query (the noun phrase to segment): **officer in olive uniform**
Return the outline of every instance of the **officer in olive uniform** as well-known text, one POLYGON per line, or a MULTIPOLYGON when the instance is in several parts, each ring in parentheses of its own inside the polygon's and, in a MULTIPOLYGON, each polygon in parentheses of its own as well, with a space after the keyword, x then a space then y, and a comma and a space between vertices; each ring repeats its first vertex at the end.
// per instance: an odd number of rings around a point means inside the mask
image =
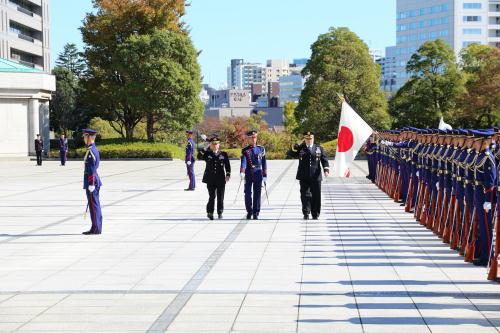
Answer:
POLYGON ((220 144, 219 137, 215 136, 209 139, 210 147, 206 149, 204 148, 198 151, 198 159, 206 161, 206 167, 202 182, 207 184, 207 187, 209 195, 209 200, 206 207, 207 212, 207 216, 210 220, 214 220, 214 209, 215 199, 217 196, 217 210, 218 218, 222 220, 224 207, 224 195, 226 182, 230 181, 231 169, 228 154, 219 150, 220 144))
POLYGON ((302 205, 302 210, 305 220, 309 219, 309 214, 312 214, 312 218, 316 221, 319 217, 321 208, 321 189, 322 173, 321 167, 322 165, 325 177, 329 176, 329 163, 323 148, 319 145, 314 144, 314 133, 309 131, 304 133, 304 140, 301 145, 296 144, 293 148, 293 155, 299 156, 299 164, 296 179, 300 181, 300 189, 302 205))

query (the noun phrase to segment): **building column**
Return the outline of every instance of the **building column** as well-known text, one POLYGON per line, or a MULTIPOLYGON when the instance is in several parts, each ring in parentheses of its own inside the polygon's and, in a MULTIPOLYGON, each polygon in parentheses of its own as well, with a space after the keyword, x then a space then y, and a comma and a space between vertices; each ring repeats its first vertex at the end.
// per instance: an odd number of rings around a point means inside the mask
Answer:
POLYGON ((28 133, 29 151, 29 155, 36 155, 34 141, 36 139, 36 135, 40 133, 39 100, 37 99, 30 99, 28 106, 28 122, 29 128, 28 133))
POLYGON ((44 142, 44 148, 47 155, 50 151, 50 122, 49 115, 50 117, 49 108, 49 101, 45 100, 42 100, 39 105, 40 133, 44 142))

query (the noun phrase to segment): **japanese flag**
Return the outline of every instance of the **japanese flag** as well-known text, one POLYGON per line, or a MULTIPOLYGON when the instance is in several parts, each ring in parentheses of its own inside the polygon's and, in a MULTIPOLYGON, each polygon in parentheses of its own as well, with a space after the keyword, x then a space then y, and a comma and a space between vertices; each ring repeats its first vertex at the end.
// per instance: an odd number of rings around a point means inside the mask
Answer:
POLYGON ((348 103, 344 101, 342 107, 339 129, 337 152, 334 163, 333 176, 342 177, 350 177, 350 171, 349 167, 354 160, 359 150, 373 132, 372 128, 354 111, 348 103))

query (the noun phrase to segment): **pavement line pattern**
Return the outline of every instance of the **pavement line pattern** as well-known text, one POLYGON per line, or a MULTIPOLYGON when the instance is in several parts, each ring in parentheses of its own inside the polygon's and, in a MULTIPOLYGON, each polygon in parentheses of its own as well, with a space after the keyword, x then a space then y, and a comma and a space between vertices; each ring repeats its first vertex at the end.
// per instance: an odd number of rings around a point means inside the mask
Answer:
MULTIPOLYGON (((225 252, 238 236, 249 221, 245 217, 236 225, 226 238, 212 253, 195 274, 187 283, 180 292, 168 306, 165 310, 146 332, 150 333, 165 332, 190 299, 196 290, 200 285, 225 252)), ((272 192, 282 180, 287 171, 296 163, 292 160, 268 190, 268 194, 272 193, 272 192)), ((262 193, 263 199, 266 193, 262 193)))
MULTIPOLYGON (((38 232, 61 224, 69 221, 78 217, 82 215, 81 213, 78 213, 52 223, 42 226, 38 228, 27 231, 18 235, 4 235, 0 234, 1 237, 6 237, 6 239, 0 240, 0 243, 7 243, 25 236, 31 235, 38 232)), ((153 189, 142 191, 136 194, 117 200, 102 206, 102 208, 111 207, 118 204, 125 202, 129 200, 134 199, 154 191, 157 191, 182 182, 185 182, 185 180, 175 180, 177 181, 170 182, 159 187, 153 189)), ((195 176, 199 177, 199 173, 195 176)))

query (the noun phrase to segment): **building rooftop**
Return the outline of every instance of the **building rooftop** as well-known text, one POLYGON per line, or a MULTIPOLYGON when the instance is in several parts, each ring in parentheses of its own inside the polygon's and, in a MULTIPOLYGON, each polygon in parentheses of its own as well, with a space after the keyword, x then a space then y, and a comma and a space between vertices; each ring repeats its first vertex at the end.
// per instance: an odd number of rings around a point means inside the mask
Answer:
POLYGON ((0 72, 24 72, 39 73, 43 73, 43 71, 12 61, 6 59, 0 58, 0 72))

